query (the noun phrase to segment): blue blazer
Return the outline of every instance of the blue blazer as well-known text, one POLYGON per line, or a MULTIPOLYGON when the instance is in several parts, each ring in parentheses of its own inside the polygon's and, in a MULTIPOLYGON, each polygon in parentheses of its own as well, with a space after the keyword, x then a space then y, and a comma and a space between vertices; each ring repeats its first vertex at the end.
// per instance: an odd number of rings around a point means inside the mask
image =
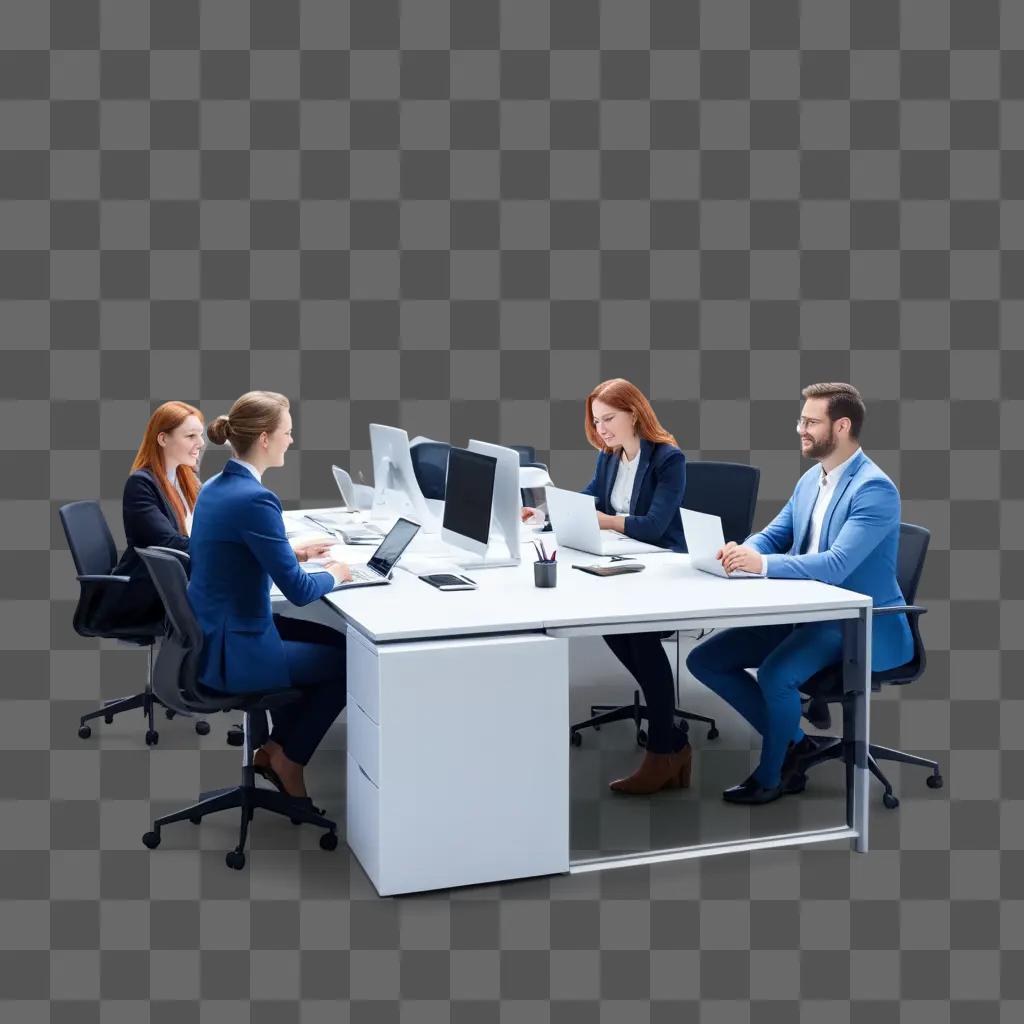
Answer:
POLYGON ((250 692, 287 687, 290 683, 283 643, 274 624, 269 593, 272 580, 292 604, 303 607, 331 591, 335 581, 329 572, 306 573, 300 566, 285 533, 280 500, 239 463, 229 460, 222 472, 206 482, 200 492, 194 512, 191 540, 191 575, 187 593, 205 638, 198 677, 205 686, 231 692, 250 692))
MULTIPOLYGON (((817 554, 799 554, 808 538, 821 470, 817 464, 801 477, 791 498, 776 518, 761 531, 751 536, 746 543, 764 554, 768 578, 813 579, 870 596, 875 607, 905 604, 896 576, 900 518, 900 496, 892 480, 860 449, 842 474, 824 517, 817 554)), ((907 663, 913 655, 913 643, 906 615, 890 615, 872 622, 872 667, 877 672, 907 663)))
MULTIPOLYGON (((625 519, 625 534, 637 540, 682 552, 686 549, 679 510, 682 504, 685 490, 685 455, 674 445, 641 440, 639 460, 630 502, 630 513, 625 519)), ((611 505, 611 493, 619 465, 620 451, 598 453, 594 475, 582 492, 595 497, 598 511, 614 515, 611 505)))

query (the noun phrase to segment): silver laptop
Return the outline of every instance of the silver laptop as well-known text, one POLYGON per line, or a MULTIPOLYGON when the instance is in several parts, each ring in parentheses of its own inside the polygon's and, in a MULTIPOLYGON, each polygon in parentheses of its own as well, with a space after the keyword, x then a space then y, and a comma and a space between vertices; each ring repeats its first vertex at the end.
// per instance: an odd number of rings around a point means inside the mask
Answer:
POLYGON ((693 567, 705 572, 724 578, 759 577, 759 574, 739 570, 732 573, 727 573, 721 561, 716 558, 716 554, 725 545, 725 540, 720 517, 710 514, 682 508, 680 512, 687 547, 693 567))
POLYGON ((350 474, 336 465, 332 465, 332 474, 343 500, 343 510, 354 512, 358 510, 355 487, 350 474))
POLYGON ((390 584, 392 570, 407 547, 420 528, 419 524, 400 517, 394 526, 384 538, 366 565, 350 566, 352 581, 335 584, 334 591, 356 587, 390 584))
POLYGON ((591 495, 548 486, 546 490, 548 513, 559 545, 599 555, 658 553, 667 549, 638 541, 611 530, 601 530, 598 525, 594 499, 591 495))

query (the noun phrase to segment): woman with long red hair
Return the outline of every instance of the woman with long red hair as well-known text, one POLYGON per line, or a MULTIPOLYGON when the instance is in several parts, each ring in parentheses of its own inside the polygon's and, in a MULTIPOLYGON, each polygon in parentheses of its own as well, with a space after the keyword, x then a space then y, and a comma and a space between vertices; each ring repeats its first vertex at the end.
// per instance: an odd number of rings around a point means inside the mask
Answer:
POLYGON ((123 490, 122 511, 127 547, 112 574, 129 577, 129 582, 108 595, 99 613, 104 621, 120 625, 160 621, 165 613, 146 569, 135 549, 158 545, 188 552, 192 517, 200 485, 197 470, 200 453, 204 446, 203 417, 198 409, 184 402, 170 401, 158 407, 150 417, 123 490))
MULTIPOLYGON (((598 452, 594 476, 582 492, 595 497, 599 528, 622 533, 634 539, 676 551, 686 551, 679 511, 685 490, 685 458, 672 434, 661 425, 647 397, 632 383, 619 377, 600 383, 586 398, 584 427, 588 441, 598 452)), ((610 783, 613 791, 639 795, 689 785, 692 761, 686 722, 675 723, 673 673, 658 632, 605 635, 606 643, 636 680, 644 694, 649 724, 647 750, 641 767, 630 776, 610 783)), ((523 508, 523 520, 536 515, 536 509, 523 508)))

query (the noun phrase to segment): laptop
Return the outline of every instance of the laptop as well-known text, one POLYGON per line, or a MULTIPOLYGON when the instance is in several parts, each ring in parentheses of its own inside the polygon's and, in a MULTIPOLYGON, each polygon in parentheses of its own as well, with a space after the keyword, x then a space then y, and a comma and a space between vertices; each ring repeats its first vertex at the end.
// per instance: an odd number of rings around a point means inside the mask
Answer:
POLYGON ((759 574, 740 570, 727 574, 721 561, 716 558, 716 553, 725 545, 725 540, 720 517, 684 508, 680 508, 680 512, 684 534, 692 566, 697 569, 727 579, 746 577, 760 578, 759 574))
POLYGON ((354 485, 350 474, 336 465, 332 465, 332 474, 343 500, 342 511, 358 512, 358 507, 354 485))
POLYGON ((336 584, 332 592, 351 588, 387 584, 391 582, 391 572, 408 545, 419 530, 420 525, 404 518, 399 518, 375 551, 366 565, 350 566, 352 581, 336 584))
POLYGON ((546 490, 548 513, 559 545, 581 551, 606 556, 622 554, 642 554, 665 552, 664 548, 638 541, 612 530, 601 530, 598 525, 594 499, 591 495, 548 486, 546 490))

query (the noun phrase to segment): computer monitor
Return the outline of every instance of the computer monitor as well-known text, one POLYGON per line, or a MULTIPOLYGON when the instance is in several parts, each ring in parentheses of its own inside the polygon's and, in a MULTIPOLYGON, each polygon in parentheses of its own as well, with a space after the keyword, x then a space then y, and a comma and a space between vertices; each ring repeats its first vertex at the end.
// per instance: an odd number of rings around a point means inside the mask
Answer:
POLYGON ((371 423, 369 428, 374 478, 374 492, 371 519, 385 519, 394 516, 409 516, 418 522, 425 533, 436 533, 438 528, 437 520, 430 510, 416 480, 411 460, 408 436, 404 429, 371 423))
POLYGON ((442 538, 445 543, 482 557, 486 554, 489 540, 497 460, 493 457, 464 449, 452 447, 449 454, 446 482, 442 538))
POLYGON ((518 564, 521 560, 520 527, 521 493, 520 487, 521 475, 519 455, 514 449, 471 439, 467 447, 470 451, 490 456, 496 459, 494 491, 492 506, 492 537, 497 531, 507 547, 507 557, 492 551, 487 560, 488 565, 505 566, 518 564))

